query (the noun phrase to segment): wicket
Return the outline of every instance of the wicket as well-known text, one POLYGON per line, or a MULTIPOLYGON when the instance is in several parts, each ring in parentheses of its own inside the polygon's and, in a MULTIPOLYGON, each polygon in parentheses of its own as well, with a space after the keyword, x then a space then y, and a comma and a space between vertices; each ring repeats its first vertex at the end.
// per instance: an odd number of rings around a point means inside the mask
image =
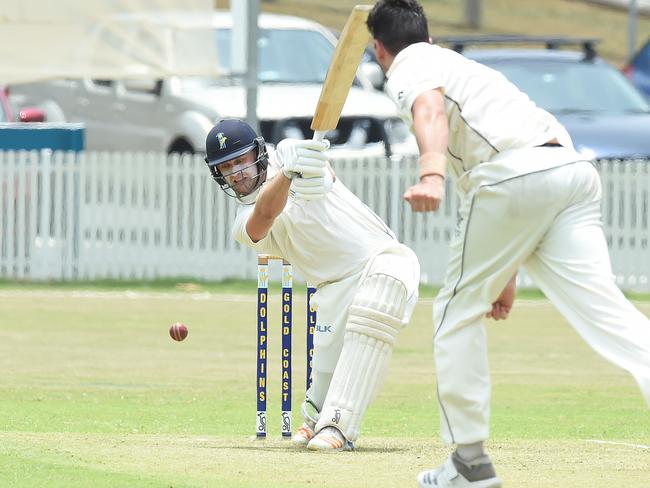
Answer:
MULTIPOLYGON (((281 393, 281 430, 283 438, 290 438, 292 433, 291 403, 292 381, 292 300, 293 284, 292 267, 289 262, 279 257, 267 255, 258 255, 258 262, 257 329, 257 399, 256 438, 265 438, 267 432, 266 421, 267 401, 266 383, 267 379, 268 301, 268 267, 269 261, 276 260, 282 261, 282 347, 281 358, 282 370, 281 393)), ((307 291, 306 389, 310 388, 313 350, 313 335, 316 324, 316 313, 310 306, 312 296, 316 289, 308 286, 307 291)))

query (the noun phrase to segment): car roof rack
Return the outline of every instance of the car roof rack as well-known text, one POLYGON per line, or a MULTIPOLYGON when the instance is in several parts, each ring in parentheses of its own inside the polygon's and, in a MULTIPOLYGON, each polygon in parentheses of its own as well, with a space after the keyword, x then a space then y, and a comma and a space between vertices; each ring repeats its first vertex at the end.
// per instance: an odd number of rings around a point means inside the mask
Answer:
POLYGON ((601 40, 596 38, 577 38, 553 36, 533 36, 511 35, 469 35, 467 36, 446 36, 432 37, 433 43, 442 43, 450 45, 452 49, 460 53, 469 45, 504 44, 529 44, 542 45, 549 49, 557 49, 567 46, 581 46, 585 56, 585 60, 592 60, 596 55, 595 45, 601 40))

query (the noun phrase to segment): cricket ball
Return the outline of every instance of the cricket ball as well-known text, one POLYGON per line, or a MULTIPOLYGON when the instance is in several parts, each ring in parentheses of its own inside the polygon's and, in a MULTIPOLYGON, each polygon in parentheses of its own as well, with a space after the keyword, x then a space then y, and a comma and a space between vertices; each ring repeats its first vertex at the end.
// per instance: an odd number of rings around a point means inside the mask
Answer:
POLYGON ((180 322, 176 322, 171 325, 169 332, 172 339, 176 341, 182 341, 186 338, 188 334, 188 330, 185 324, 180 322))

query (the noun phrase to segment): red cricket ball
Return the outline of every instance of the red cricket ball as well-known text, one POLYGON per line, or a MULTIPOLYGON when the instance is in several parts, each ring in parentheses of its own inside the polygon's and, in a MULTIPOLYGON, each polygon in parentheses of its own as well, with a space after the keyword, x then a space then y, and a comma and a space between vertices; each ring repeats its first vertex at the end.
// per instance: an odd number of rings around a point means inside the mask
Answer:
POLYGON ((185 324, 180 322, 176 322, 171 325, 169 332, 172 339, 176 341, 181 341, 186 338, 188 334, 188 330, 185 324))

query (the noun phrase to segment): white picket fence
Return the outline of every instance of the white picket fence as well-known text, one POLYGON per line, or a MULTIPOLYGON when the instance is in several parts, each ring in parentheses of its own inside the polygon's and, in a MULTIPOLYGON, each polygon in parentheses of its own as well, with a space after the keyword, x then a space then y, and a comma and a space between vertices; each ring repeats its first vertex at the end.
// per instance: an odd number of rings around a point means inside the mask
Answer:
MULTIPOLYGON (((0 278, 27 280, 90 280, 104 278, 147 280, 164 277, 182 277, 215 280, 230 278, 255 278, 255 253, 231 240, 230 227, 237 204, 222 192, 209 176, 201 157, 121 153, 70 153, 42 151, 38 152, 0 152, 0 278)), ((416 179, 416 158, 374 158, 335 159, 333 163, 339 177, 392 227, 401 240, 415 250, 421 262, 423 282, 441 284, 447 259, 447 246, 455 228, 457 203, 449 183, 445 203, 437 214, 414 214, 402 199, 403 190, 416 179)), ((650 161, 598 161, 604 187, 603 218, 617 281, 623 289, 650 291, 649 215, 650 199, 650 161)))

